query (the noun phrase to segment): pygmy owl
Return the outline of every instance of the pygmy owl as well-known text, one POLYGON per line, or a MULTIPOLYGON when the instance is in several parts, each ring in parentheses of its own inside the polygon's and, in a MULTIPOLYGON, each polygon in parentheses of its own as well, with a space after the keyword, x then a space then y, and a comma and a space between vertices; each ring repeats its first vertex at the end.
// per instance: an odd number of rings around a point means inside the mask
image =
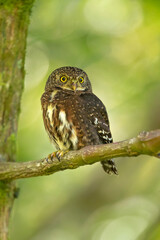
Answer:
MULTIPOLYGON (((101 101, 97 96, 93 94, 91 84, 89 79, 87 75, 84 71, 80 69, 75 67, 70 67, 68 66, 59 68, 53 71, 46 82, 45 91, 42 96, 41 99, 43 114, 44 125, 47 132, 51 141, 56 147, 57 150, 65 151, 68 150, 77 150, 86 146, 91 145, 105 144, 113 142, 110 129, 108 116, 104 105, 101 101)), ((103 160, 101 163, 105 172, 117 174, 117 170, 115 164, 113 160, 103 160)))

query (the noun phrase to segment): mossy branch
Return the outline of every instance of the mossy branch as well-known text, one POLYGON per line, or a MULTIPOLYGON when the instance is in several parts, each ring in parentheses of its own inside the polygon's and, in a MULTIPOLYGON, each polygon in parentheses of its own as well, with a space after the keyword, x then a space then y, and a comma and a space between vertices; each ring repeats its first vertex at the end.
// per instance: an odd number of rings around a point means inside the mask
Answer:
POLYGON ((7 180, 40 176, 52 174, 59 171, 67 169, 74 169, 84 165, 94 164, 95 163, 106 159, 122 157, 128 157, 141 155, 141 154, 153 156, 160 158, 160 129, 148 132, 142 132, 136 137, 123 141, 109 144, 92 146, 88 146, 84 148, 77 151, 69 151, 59 162, 56 158, 49 164, 46 158, 37 161, 21 162, 0 162, 0 180, 7 180))

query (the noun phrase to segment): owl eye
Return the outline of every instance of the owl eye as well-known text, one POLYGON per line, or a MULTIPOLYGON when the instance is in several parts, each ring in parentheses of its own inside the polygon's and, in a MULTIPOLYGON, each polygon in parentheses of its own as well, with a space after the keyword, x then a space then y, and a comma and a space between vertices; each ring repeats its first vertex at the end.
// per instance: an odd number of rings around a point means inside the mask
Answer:
POLYGON ((82 83, 84 82, 84 78, 83 77, 79 77, 79 82, 82 83))
POLYGON ((67 77, 65 76, 61 76, 60 81, 64 83, 67 81, 67 77))

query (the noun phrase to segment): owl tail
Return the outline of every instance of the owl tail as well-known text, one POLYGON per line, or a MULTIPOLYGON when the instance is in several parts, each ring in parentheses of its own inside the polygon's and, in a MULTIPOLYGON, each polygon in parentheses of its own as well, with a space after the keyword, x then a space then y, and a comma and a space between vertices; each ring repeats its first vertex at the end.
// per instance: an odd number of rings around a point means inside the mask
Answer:
POLYGON ((111 175, 111 174, 115 174, 118 175, 118 171, 114 162, 111 158, 110 160, 105 160, 101 161, 102 166, 105 172, 111 175))

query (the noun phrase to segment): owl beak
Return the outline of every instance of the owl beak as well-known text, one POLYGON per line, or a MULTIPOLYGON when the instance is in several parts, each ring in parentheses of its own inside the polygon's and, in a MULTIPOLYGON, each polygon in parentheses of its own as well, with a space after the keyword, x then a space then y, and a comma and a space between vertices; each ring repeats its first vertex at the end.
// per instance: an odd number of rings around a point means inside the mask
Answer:
POLYGON ((74 83, 73 81, 72 86, 73 91, 76 91, 77 87, 77 85, 75 81, 74 83))

